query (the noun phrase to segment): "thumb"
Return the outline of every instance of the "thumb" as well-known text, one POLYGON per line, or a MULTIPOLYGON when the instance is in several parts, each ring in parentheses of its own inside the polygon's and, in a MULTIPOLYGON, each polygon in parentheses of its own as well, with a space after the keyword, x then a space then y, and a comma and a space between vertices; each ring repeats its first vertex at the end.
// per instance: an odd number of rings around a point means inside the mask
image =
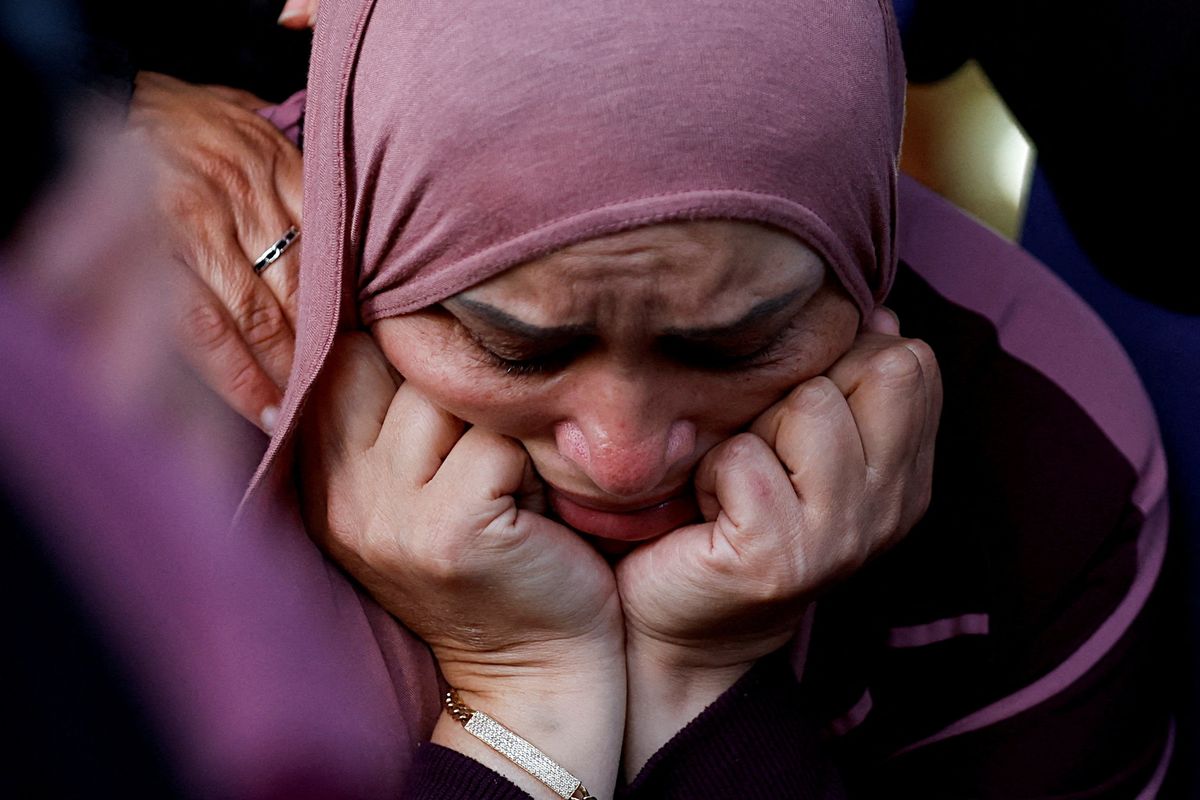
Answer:
POLYGON ((368 334, 360 331, 341 335, 335 340, 325 366, 315 384, 309 402, 309 413, 304 414, 307 455, 326 465, 336 464, 366 452, 376 441, 397 388, 387 361, 368 334))

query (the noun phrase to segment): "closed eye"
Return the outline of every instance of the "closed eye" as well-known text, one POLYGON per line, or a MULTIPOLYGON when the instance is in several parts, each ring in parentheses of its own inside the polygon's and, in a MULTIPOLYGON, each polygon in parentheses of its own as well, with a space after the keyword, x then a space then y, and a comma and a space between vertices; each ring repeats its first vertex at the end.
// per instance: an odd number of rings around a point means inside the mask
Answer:
POLYGON ((770 361, 787 339, 787 335, 790 325, 769 336, 734 342, 697 342, 677 337, 663 337, 660 341, 659 350, 668 359, 689 368, 716 372, 751 368, 770 361))
POLYGON ((500 368, 508 375, 540 375, 558 371, 566 367, 580 352, 577 347, 529 357, 515 358, 507 357, 495 352, 476 340, 477 351, 490 365, 500 368))

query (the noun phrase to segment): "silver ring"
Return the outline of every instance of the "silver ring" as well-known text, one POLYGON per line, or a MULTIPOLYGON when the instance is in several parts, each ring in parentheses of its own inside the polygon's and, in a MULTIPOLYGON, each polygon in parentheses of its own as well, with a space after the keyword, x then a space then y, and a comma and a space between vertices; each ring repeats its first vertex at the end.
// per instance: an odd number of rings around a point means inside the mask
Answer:
POLYGON ((281 238, 264 251, 260 257, 256 260, 253 266, 254 273, 258 275, 269 266, 280 258, 298 237, 300 233, 299 228, 293 225, 285 232, 281 238))

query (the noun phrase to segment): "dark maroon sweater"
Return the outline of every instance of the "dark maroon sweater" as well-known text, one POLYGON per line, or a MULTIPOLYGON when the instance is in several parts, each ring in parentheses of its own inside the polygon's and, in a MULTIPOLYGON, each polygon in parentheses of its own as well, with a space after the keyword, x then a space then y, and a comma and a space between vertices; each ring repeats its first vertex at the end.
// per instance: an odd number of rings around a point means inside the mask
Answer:
MULTIPOLYGON (((789 662, 778 654, 759 663, 653 756, 630 786, 618 787, 618 797, 630 800, 713 797, 728 798, 742 797, 752 787, 754 796, 831 800, 845 797, 840 778, 805 710, 805 704, 789 662)), ((483 800, 527 800, 530 796, 502 776, 454 750, 427 742, 417 750, 405 797, 420 800, 445 800, 468 797, 483 800)))

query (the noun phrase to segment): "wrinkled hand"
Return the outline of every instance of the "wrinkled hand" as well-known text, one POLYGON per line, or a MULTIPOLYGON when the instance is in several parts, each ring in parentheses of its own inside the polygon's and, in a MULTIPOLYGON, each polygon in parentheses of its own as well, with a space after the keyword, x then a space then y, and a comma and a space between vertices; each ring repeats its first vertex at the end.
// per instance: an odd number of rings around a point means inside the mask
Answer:
POLYGON ((622 647, 621 616, 613 574, 601 557, 573 532, 530 509, 539 502, 540 486, 526 451, 515 441, 465 424, 431 403, 412 385, 398 382, 372 340, 363 333, 341 338, 310 403, 303 432, 302 473, 308 520, 315 536, 381 603, 431 646, 447 678, 457 686, 475 686, 497 675, 526 670, 563 667, 596 648, 619 654, 622 647))
POLYGON ((300 151, 254 110, 269 104, 241 90, 190 85, 163 75, 144 72, 139 73, 128 120, 132 135, 144 139, 149 151, 157 157, 156 197, 173 258, 185 265, 183 304, 178 316, 183 349, 204 379, 238 413, 268 431, 272 427, 292 363, 299 265, 299 241, 260 275, 253 274, 252 263, 292 225, 301 225, 302 167, 300 151))
MULTIPOLYGON (((653 685, 655 672, 684 685, 707 684, 707 697, 693 701, 684 716, 697 712, 760 658, 783 646, 794 633, 808 603, 823 589, 856 571, 870 558, 899 540, 923 514, 929 503, 934 445, 941 405, 941 385, 936 361, 927 344, 900 337, 890 312, 879 312, 851 349, 823 375, 805 382, 758 418, 748 431, 711 449, 698 466, 694 484, 705 523, 682 528, 630 553, 617 567, 618 585, 626 616, 631 694, 631 732, 636 726, 635 714, 650 703, 635 701, 641 679, 653 685)), ((681 723, 660 721, 659 730, 627 745, 627 756, 637 766, 681 723)))
POLYGON ((699 464, 694 484, 705 523, 681 529, 631 553, 618 567, 619 588, 632 633, 672 645, 698 664, 753 661, 777 648, 789 638, 806 604, 823 588, 845 577, 907 533, 928 507, 935 439, 941 404, 941 384, 934 354, 925 343, 871 330, 860 334, 854 346, 823 375, 805 382, 757 419, 749 430, 713 448, 699 464))

